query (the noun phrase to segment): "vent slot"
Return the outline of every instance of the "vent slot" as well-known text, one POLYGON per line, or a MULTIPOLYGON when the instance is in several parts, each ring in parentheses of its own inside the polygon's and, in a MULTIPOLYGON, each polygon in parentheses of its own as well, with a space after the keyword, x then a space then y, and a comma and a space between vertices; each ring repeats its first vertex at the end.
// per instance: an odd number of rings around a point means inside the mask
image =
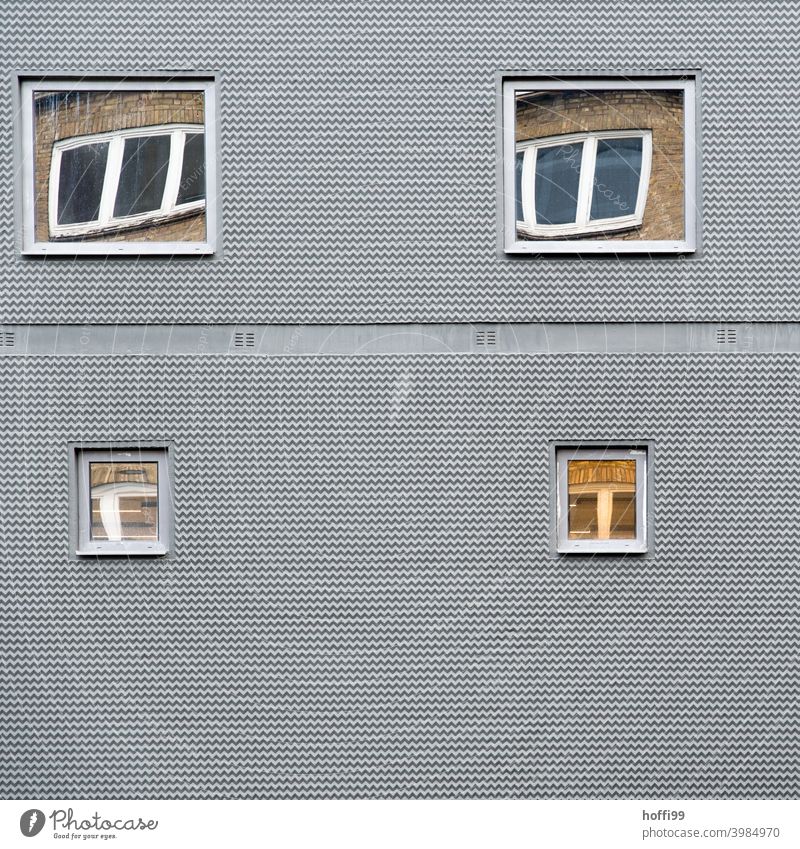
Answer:
POLYGON ((234 335, 234 347, 239 348, 251 348, 255 347, 255 332, 236 332, 234 335))
POLYGON ((737 341, 737 328, 718 328, 716 332, 716 340, 718 344, 735 344, 737 341))
POLYGON ((15 335, 14 331, 0 331, 0 347, 15 347, 15 335))
POLYGON ((496 346, 497 342, 497 334, 496 330, 481 330, 476 331, 475 338, 476 345, 485 347, 492 346, 496 346))

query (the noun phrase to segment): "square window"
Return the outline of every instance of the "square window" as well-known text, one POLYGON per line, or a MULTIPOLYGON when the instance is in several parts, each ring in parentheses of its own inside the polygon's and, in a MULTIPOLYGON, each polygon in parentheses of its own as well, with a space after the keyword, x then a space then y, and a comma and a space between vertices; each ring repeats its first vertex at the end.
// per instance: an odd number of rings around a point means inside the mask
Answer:
POLYGON ((586 448, 560 447, 556 450, 556 532, 558 553, 645 553, 648 549, 649 505, 648 484, 648 450, 644 448, 586 448))
POLYGON ((77 555, 163 555, 169 552, 172 523, 172 504, 167 449, 134 449, 111 447, 99 449, 75 449, 77 555))
POLYGON ((214 127, 215 91, 213 80, 99 79, 40 78, 20 80, 21 116, 23 253, 35 255, 70 254, 206 254, 214 252, 217 206, 214 127))
POLYGON ((686 253, 696 250, 695 74, 630 77, 596 78, 516 77, 503 80, 503 212, 504 248, 507 253, 535 254, 634 253, 686 253))

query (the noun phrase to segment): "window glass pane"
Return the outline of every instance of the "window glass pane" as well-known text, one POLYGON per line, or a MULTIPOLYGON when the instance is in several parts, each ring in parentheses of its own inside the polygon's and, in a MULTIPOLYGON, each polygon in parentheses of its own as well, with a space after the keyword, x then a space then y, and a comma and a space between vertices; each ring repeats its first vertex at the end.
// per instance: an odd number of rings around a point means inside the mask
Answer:
POLYGON ((181 175, 176 204, 180 204, 205 199, 205 164, 204 135, 200 133, 186 134, 181 175))
POLYGON ((522 201, 522 174, 524 158, 524 152, 517 152, 515 162, 515 188, 516 222, 524 222, 523 206, 522 201))
POLYGON ((90 222, 98 219, 108 151, 108 143, 88 144, 62 150, 59 175, 57 222, 64 225, 90 222))
POLYGON ((636 509, 636 501, 635 492, 614 491, 613 495, 610 534, 610 539, 632 539, 636 537, 636 527, 635 523, 636 509))
POLYGON ((568 462, 568 530, 570 539, 582 540, 636 539, 636 460, 573 460, 568 462))
POLYGON ((578 190, 583 146, 583 142, 575 144, 568 144, 537 149, 536 158, 535 181, 535 207, 537 224, 546 225, 574 223, 576 219, 578 190))
POLYGON ((169 162, 171 139, 170 135, 125 138, 122 165, 113 214, 117 217, 156 211, 161 207, 169 162))
POLYGON ((622 138, 614 139, 598 140, 596 162, 590 216, 592 220, 618 217, 634 214, 636 209, 641 171, 643 138, 622 138))
POLYGON ((116 541, 131 540, 158 540, 158 464, 154 462, 136 463, 122 462, 94 463, 90 464, 91 539, 116 541))

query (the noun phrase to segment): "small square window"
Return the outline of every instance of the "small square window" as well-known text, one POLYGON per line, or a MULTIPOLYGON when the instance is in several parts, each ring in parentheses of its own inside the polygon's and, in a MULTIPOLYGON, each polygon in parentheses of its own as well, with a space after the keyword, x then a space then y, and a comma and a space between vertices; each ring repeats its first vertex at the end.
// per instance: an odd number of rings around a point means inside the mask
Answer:
POLYGON ((215 97, 214 81, 185 79, 87 79, 39 78, 20 81, 21 111, 23 253, 37 255, 66 254, 205 254, 214 252, 217 208, 214 125, 215 97))
POLYGON ((563 447, 556 450, 556 518, 557 550, 561 553, 645 553, 648 549, 649 506, 648 485, 648 452, 646 448, 579 448, 563 447))
POLYGON ((100 449, 77 449, 75 455, 77 518, 77 555, 163 555, 169 552, 172 523, 171 491, 166 448, 144 450, 111 447, 100 449))
POLYGON ((590 78, 586 77, 520 76, 503 80, 503 216, 504 246, 507 253, 547 254, 581 253, 687 253, 696 250, 696 155, 695 74, 666 75, 635 78, 619 77, 590 78))

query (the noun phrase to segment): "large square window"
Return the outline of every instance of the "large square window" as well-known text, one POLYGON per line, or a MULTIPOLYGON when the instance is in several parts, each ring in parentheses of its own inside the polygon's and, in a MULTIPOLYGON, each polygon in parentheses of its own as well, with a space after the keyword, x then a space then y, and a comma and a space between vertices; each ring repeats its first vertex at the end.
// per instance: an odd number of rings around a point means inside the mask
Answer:
POLYGON ((556 450, 556 530, 558 551, 564 553, 642 553, 648 550, 649 505, 648 488, 648 448, 579 448, 563 447, 556 450))
POLYGON ((171 533, 171 492, 166 449, 147 449, 106 448, 102 449, 78 449, 75 454, 77 518, 77 555, 163 555, 168 553, 171 533))
POLYGON ((507 253, 686 253, 696 249, 695 78, 690 74, 641 78, 565 78, 546 77, 512 78, 503 80, 503 212, 504 246, 507 253))
POLYGON ((211 253, 214 249, 217 210, 214 131, 214 85, 210 80, 69 80, 45 78, 21 81, 23 173, 23 252, 30 254, 94 254, 211 253))

